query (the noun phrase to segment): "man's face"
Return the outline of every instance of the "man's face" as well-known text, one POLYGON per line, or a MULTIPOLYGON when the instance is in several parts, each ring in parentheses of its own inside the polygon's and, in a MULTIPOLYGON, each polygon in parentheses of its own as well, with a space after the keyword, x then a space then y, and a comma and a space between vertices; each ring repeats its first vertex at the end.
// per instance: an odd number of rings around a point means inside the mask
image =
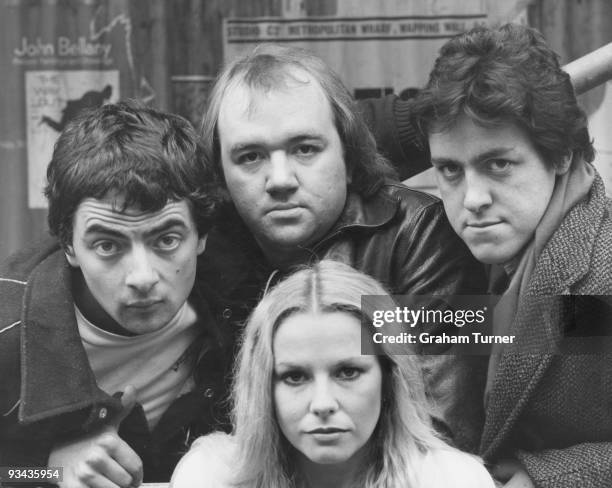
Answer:
POLYGON ((331 106, 319 84, 305 72, 297 71, 293 75, 305 82, 290 81, 288 86, 266 92, 251 89, 240 83, 229 88, 221 103, 217 130, 220 138, 221 160, 227 187, 238 211, 268 258, 283 260, 289 258, 302 248, 312 246, 328 232, 342 212, 347 197, 347 175, 342 144, 334 123, 331 106))
POLYGON ((189 205, 185 200, 169 203, 157 212, 143 212, 139 208, 129 207, 121 213, 116 209, 121 207, 121 199, 108 196, 102 199, 87 198, 80 203, 75 214, 73 224, 73 243, 66 257, 71 265, 80 268, 90 293, 107 314, 124 329, 134 334, 142 334, 159 330, 171 320, 183 305, 192 289, 194 282, 197 256, 204 250, 205 238, 199 238, 189 205))
POLYGON ((510 123, 494 127, 482 127, 464 115, 447 131, 429 134, 429 142, 432 162, 436 170, 437 179, 446 212, 453 229, 463 240, 477 259, 487 264, 503 264, 517 256, 533 236, 551 198, 555 183, 556 175, 566 171, 567 167, 556 169, 546 164, 522 129, 510 123))

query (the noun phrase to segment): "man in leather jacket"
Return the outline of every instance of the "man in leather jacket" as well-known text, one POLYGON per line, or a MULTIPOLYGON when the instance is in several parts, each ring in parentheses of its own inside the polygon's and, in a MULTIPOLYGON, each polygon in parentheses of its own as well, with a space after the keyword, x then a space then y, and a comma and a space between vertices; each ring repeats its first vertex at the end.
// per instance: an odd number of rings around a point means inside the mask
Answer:
MULTIPOLYGON (((378 279, 394 294, 436 295, 477 294, 485 290, 483 270, 450 227, 440 201, 435 197, 409 189, 400 183, 388 162, 376 151, 376 144, 355 102, 335 73, 317 57, 303 50, 262 44, 250 54, 232 63, 222 72, 213 88, 202 126, 204 147, 228 193, 228 201, 216 226, 209 234, 206 252, 199 261, 198 276, 206 278, 199 285, 212 297, 216 315, 230 343, 235 343, 242 324, 267 287, 299 265, 326 258, 340 260, 378 279)), ((451 355, 427 362, 428 379, 433 397, 444 397, 453 383, 451 376, 470 373, 453 369, 451 355)), ((376 117, 375 111, 386 110, 379 103, 365 108, 370 119, 376 117)), ((460 445, 475 448, 475 439, 456 439, 460 445)), ((461 416, 460 406, 442 405, 442 411, 452 409, 461 416)), ((466 412, 467 416, 479 417, 481 412, 466 412)))

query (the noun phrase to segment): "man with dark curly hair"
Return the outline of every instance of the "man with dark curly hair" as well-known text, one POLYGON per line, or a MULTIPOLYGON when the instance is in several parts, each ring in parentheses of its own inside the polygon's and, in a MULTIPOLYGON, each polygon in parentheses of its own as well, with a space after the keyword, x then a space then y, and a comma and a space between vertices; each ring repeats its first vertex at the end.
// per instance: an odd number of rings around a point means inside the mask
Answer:
POLYGON ((183 118, 127 102, 93 109, 70 121, 58 139, 48 170, 49 229, 59 239, 45 247, 24 250, 9 259, 0 271, 0 465, 63 467, 62 487, 91 486, 138 486, 143 479, 152 481, 167 481, 178 458, 186 450, 190 435, 207 432, 214 423, 213 403, 224 368, 214 355, 220 340, 206 302, 193 287, 197 258, 204 250, 207 233, 212 224, 217 201, 214 178, 204 159, 194 128, 183 118))
MULTIPOLYGON (((495 346, 488 362, 486 386, 479 397, 465 396, 461 387, 454 392, 465 403, 472 402, 477 409, 485 401, 485 419, 478 452, 494 465, 493 471, 506 486, 571 487, 612 487, 612 389, 610 382, 612 355, 609 339, 612 323, 609 304, 612 291, 612 221, 601 177, 590 163, 594 156, 584 112, 579 108, 569 75, 560 68, 558 57, 536 30, 524 26, 508 25, 496 29, 480 27, 449 40, 441 49, 426 87, 415 97, 413 116, 427 139, 440 192, 450 224, 478 260, 490 266, 490 291, 502 295, 494 310, 494 332, 518 338, 511 347, 495 346)), ((463 420, 457 416, 455 426, 463 420)))

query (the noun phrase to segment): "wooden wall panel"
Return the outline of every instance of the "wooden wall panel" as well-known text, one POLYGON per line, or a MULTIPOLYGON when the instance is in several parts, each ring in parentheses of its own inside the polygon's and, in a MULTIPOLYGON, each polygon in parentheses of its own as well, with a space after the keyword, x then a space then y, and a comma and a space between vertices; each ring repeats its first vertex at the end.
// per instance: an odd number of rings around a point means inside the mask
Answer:
MULTIPOLYGON (((119 77, 118 89, 113 91, 113 97, 145 98, 158 106, 169 108, 166 27, 166 0, 25 0, 0 0, 0 140, 0 260, 46 233, 46 210, 31 204, 28 199, 28 172, 43 180, 45 169, 33 171, 29 166, 29 158, 34 154, 39 162, 48 157, 28 142, 29 128, 41 126, 34 119, 27 120, 27 106, 53 102, 57 104, 67 102, 64 98, 40 96, 31 92, 29 103, 25 86, 28 75, 37 76, 40 71, 58 71, 89 72, 94 80, 98 71, 115 70, 119 77), (111 60, 95 56, 68 54, 59 41, 67 39, 76 45, 81 37, 92 42, 111 43, 111 60), (23 49, 24 43, 30 47, 23 49)), ((82 96, 67 89, 58 96, 70 99, 82 96)), ((61 76, 60 86, 70 85, 66 81, 71 75, 61 76)))
MULTIPOLYGON (((90 19, 95 8, 104 7, 111 12, 101 16, 107 20, 111 18, 111 13, 124 10, 131 21, 131 44, 134 63, 132 79, 122 72, 121 87, 122 96, 142 98, 155 107, 180 112, 197 125, 205 104, 210 84, 223 64, 223 18, 228 17, 267 17, 305 13, 310 16, 334 15, 337 9, 336 0, 0 0, 0 83, 3 88, 0 92, 0 260, 42 234, 46 228, 46 211, 27 207, 27 142, 24 130, 25 122, 24 68, 14 66, 11 61, 11 51, 24 32, 35 33, 43 39, 55 38, 59 31, 75 37, 90 19)), ((562 62, 568 62, 612 40, 612 2, 604 0, 525 0, 522 4, 529 4, 529 19, 531 24, 539 28, 553 47, 561 54, 562 62)), ((589 113, 600 111, 607 92, 603 86, 580 98, 589 113)))

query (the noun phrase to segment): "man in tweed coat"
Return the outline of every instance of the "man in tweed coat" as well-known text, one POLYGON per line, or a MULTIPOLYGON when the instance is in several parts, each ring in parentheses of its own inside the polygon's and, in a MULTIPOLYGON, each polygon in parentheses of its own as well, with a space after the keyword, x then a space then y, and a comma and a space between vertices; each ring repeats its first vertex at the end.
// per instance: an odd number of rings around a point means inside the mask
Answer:
MULTIPOLYGON (((561 70, 557 57, 534 29, 509 25, 498 29, 478 28, 451 40, 442 47, 426 88, 417 96, 414 113, 418 124, 427 136, 442 199, 451 225, 479 260, 491 266, 491 291, 501 295, 494 312, 496 334, 513 334, 517 339, 513 346, 495 348, 485 368, 487 381, 481 398, 455 391, 465 404, 479 405, 484 399, 485 415, 479 450, 496 476, 506 487, 573 487, 602 488, 612 486, 612 364, 610 298, 612 291, 612 220, 602 181, 590 163, 594 156, 584 116, 577 103, 568 75, 561 70)), ((460 426, 463 419, 456 415, 448 424, 460 426)))

